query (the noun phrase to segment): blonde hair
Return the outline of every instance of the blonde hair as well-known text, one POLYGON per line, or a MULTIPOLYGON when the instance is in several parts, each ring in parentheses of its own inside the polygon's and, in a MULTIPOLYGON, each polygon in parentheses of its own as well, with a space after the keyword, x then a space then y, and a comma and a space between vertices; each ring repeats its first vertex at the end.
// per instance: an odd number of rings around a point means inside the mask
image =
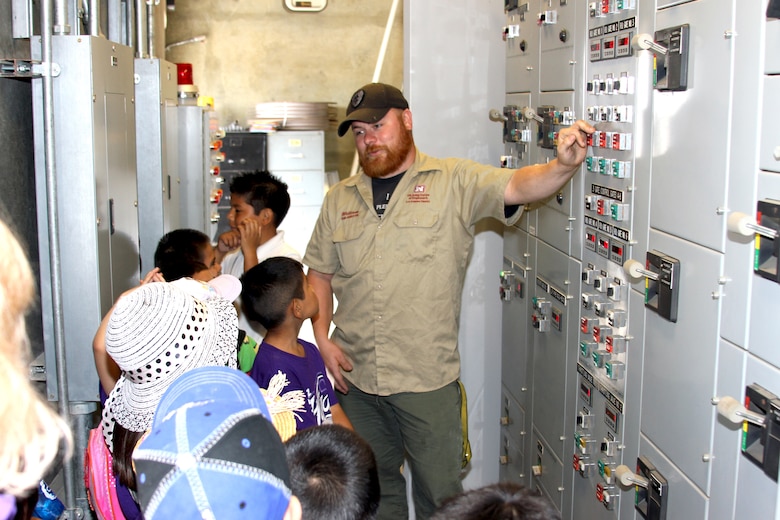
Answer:
POLYGON ((60 440, 64 441, 64 456, 70 456, 72 441, 70 429, 66 421, 59 416, 31 384, 29 377, 30 346, 25 325, 25 315, 34 299, 34 277, 24 251, 14 235, 4 222, 0 221, 0 396, 0 420, 3 426, 0 430, 0 492, 22 497, 35 487, 60 451, 60 440))

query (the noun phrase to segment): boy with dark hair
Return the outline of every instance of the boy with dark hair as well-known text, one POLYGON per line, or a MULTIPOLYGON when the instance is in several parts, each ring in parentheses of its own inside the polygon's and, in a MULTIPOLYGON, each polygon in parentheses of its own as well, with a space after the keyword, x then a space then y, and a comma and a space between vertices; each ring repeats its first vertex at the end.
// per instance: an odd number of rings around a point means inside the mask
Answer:
POLYGON ((561 516, 550 500, 540 494, 518 483, 510 482, 502 482, 462 492, 445 500, 434 513, 430 520, 561 520, 561 516))
POLYGON ((302 508, 302 520, 374 520, 379 505, 380 493, 376 462, 372 449, 365 440, 352 430, 336 425, 325 425, 301 431, 286 441, 285 448, 289 467, 292 493, 300 500, 302 508))
MULTIPOLYGON (((284 241, 284 231, 277 229, 287 214, 291 203, 287 184, 267 171, 243 172, 230 181, 230 209, 228 219, 231 229, 220 235, 216 250, 216 260, 221 264, 222 272, 238 277, 267 258, 280 256, 301 260, 300 254, 292 247, 284 241)), ((247 333, 239 349, 238 359, 239 369, 248 373, 252 366, 259 343, 266 333, 263 327, 250 323, 241 311, 239 302, 239 328, 247 333)))
POLYGON ((323 361, 316 346, 297 337, 303 323, 319 312, 318 300, 307 280, 301 262, 287 257, 275 257, 265 260, 242 275, 242 290, 243 312, 250 321, 257 322, 268 330, 259 349, 249 374, 261 388, 268 388, 271 378, 281 372, 289 382, 288 390, 303 390, 306 400, 305 411, 296 415, 296 429, 299 431, 309 427, 330 423, 335 423, 352 429, 351 424, 338 403, 336 395, 328 378, 323 361))
POLYGON ((197 280, 208 281, 214 278, 220 274, 220 266, 210 239, 205 233, 197 230, 184 228, 171 231, 165 234, 158 243, 154 257, 154 264, 165 281, 173 281, 187 276, 197 280))
POLYGON ((290 206, 290 198, 287 184, 267 171, 256 171, 239 174, 230 182, 231 206, 228 217, 231 229, 219 236, 217 248, 217 261, 221 263, 223 272, 239 277, 245 272, 267 258, 274 256, 284 256, 300 260, 300 254, 284 242, 284 232, 276 230, 287 214, 290 206))

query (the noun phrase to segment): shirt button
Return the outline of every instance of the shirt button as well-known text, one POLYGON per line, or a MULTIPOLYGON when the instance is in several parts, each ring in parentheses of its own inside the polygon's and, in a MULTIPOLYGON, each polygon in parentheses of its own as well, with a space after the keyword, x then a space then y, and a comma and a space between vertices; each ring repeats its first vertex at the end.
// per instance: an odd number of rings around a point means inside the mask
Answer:
POLYGON ((414 225, 417 225, 418 224, 418 220, 416 219, 414 219, 413 222, 414 225))
POLYGON ((376 315, 376 320, 379 321, 383 318, 381 317, 383 316, 379 315, 377 317, 376 315))
POLYGON ((377 254, 376 257, 377 259, 381 259, 382 257, 382 255, 381 254, 377 254))
POLYGON ((377 284, 377 289, 381 289, 380 290, 382 289, 382 284, 377 284))

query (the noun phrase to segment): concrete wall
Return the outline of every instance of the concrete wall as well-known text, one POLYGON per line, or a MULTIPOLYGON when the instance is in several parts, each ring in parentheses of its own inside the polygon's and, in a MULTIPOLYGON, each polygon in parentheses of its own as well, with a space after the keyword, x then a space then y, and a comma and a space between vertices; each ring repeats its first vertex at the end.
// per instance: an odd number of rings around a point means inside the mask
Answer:
MULTIPOLYGON (((392 0, 330 0, 327 7, 319 13, 290 12, 284 8, 282 0, 236 0, 217 2, 213 0, 176 0, 174 11, 168 11, 166 45, 202 35, 207 37, 205 42, 172 47, 164 56, 168 61, 192 63, 195 83, 201 95, 213 97, 220 120, 224 125, 236 120, 245 127, 248 118, 254 117, 255 105, 262 102, 334 102, 339 121, 344 115, 346 104, 356 89, 372 80, 392 3, 392 0)), ((401 87, 403 79, 403 5, 399 2, 379 80, 401 87)), ((354 154, 354 146, 350 137, 339 139, 332 130, 326 138, 326 170, 339 170, 341 177, 348 176, 354 154)))

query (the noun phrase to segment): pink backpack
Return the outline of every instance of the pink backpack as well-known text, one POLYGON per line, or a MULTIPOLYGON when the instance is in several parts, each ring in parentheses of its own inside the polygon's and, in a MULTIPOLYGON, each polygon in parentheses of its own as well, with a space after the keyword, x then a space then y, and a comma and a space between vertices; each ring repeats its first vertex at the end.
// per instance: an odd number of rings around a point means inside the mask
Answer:
POLYGON ((91 507, 99 520, 125 520, 118 499, 116 489, 116 478, 113 472, 112 461, 112 455, 105 442, 101 426, 90 430, 88 446, 86 450, 84 465, 84 476, 88 499, 91 507))

